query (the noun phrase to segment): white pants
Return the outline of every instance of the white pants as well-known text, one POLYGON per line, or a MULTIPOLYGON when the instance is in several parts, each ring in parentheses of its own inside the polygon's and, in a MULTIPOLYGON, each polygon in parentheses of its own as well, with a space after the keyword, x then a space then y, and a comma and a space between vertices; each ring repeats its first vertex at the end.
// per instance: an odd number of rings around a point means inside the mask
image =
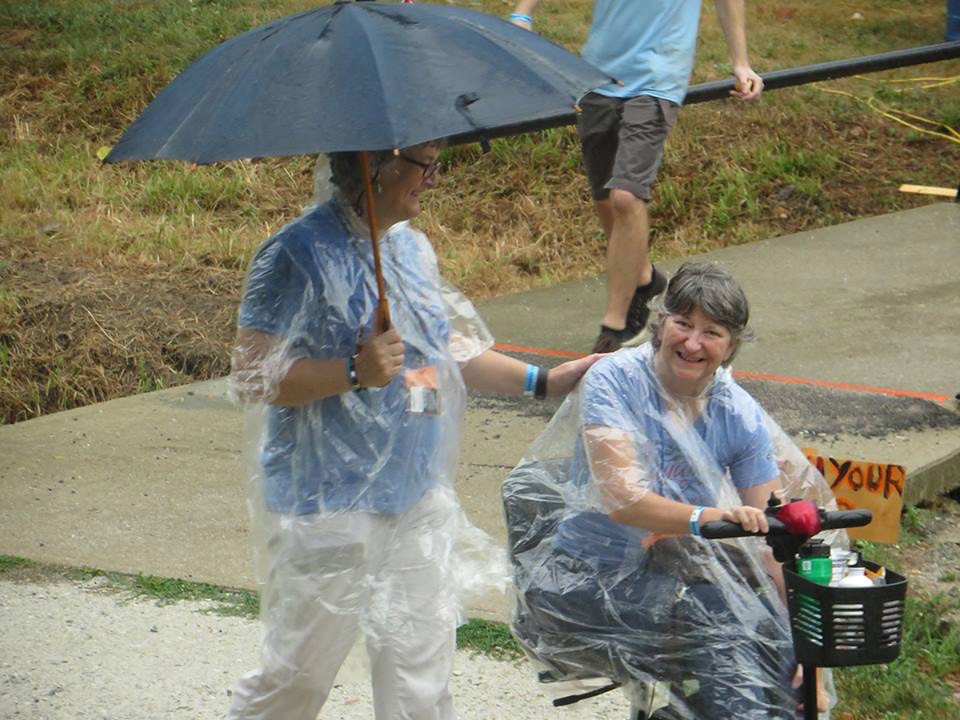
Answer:
POLYGON ((242 677, 234 694, 227 720, 314 720, 328 696, 338 670, 352 646, 359 628, 364 632, 369 658, 376 720, 451 720, 455 717, 449 683, 453 663, 458 609, 447 578, 453 540, 455 499, 441 489, 428 495, 409 511, 400 514, 342 513, 334 515, 272 516, 266 529, 269 576, 261 599, 263 631, 260 669, 242 677))

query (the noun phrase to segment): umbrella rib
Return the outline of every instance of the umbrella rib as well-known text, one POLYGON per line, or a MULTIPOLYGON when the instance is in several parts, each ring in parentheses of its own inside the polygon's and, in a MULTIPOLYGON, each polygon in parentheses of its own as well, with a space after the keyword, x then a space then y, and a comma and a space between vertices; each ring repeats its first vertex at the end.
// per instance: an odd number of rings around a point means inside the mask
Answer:
MULTIPOLYGON (((537 70, 535 74, 554 89, 569 92, 573 98, 575 84, 568 80, 567 76, 548 61, 539 53, 530 51, 528 45, 512 40, 509 36, 493 33, 487 28, 466 15, 450 18, 450 20, 473 29, 479 37, 483 39, 491 45, 498 48, 504 47, 519 56, 524 56, 529 66, 536 66, 537 70)), ((607 80, 614 81, 612 77, 607 80)))
MULTIPOLYGON (((368 15, 369 11, 365 5, 351 5, 347 7, 351 10, 357 9, 356 12, 344 13, 344 17, 349 17, 357 22, 360 28, 362 37, 366 45, 367 55, 374 66, 375 70, 374 76, 379 79, 383 77, 383 68, 376 44, 371 39, 371 34, 368 28, 368 15)), ((395 149, 399 146, 397 139, 398 135, 389 113, 385 111, 390 105, 384 83, 379 83, 380 107, 384 110, 381 114, 381 118, 387 129, 386 136, 391 139, 390 149, 395 149)), ((387 148, 368 148, 372 149, 389 149, 387 148)))

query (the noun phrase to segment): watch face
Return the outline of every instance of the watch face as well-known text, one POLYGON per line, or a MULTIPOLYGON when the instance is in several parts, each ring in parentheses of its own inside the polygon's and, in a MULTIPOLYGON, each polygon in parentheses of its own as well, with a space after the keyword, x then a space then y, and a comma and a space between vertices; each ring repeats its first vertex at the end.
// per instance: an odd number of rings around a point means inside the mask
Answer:
POLYGON ((360 386, 358 376, 356 369, 356 355, 348 357, 346 361, 348 383, 350 384, 351 389, 355 390, 360 389, 360 386))

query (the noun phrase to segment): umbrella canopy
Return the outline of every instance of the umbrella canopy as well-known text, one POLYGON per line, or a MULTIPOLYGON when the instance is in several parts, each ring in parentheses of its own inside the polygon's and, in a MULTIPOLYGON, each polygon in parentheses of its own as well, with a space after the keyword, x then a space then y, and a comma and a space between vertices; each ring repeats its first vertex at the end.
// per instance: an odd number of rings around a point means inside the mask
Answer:
POLYGON ((105 158, 105 162, 174 158, 203 164, 245 158, 339 151, 381 150, 406 147, 437 138, 468 142, 568 123, 571 109, 585 92, 610 82, 611 78, 571 53, 530 32, 493 16, 448 5, 365 2, 342 2, 277 20, 235 37, 210 50, 158 95, 105 158))

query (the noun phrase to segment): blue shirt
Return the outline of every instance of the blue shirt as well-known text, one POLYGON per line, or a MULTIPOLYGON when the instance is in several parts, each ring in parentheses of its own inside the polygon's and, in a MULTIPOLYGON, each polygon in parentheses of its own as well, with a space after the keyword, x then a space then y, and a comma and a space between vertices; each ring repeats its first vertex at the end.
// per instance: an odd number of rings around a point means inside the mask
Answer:
POLYGON ((694 62, 701 4, 699 0, 595 0, 592 26, 582 54, 585 59, 623 83, 624 87, 609 85, 597 90, 600 94, 616 97, 655 96, 681 104, 686 94, 694 62))
MULTIPOLYGON (((260 453, 267 509, 276 512, 306 513, 341 509, 381 512, 403 512, 435 485, 456 446, 444 437, 444 416, 408 412, 408 391, 402 375, 383 388, 371 388, 329 397, 299 408, 269 405, 260 453)), ((238 327, 261 331, 283 339, 282 352, 264 363, 280 377, 296 358, 341 359, 355 353, 358 340, 370 336, 377 297, 370 240, 350 231, 339 206, 329 203, 308 211, 261 246, 251 264, 238 317, 238 327)), ((393 227, 381 241, 381 256, 393 323, 405 342, 404 369, 436 368, 440 386, 464 391, 458 368, 448 352, 449 325, 440 292, 436 259, 425 237, 404 223, 393 227)))
MULTIPOLYGON (((621 351, 600 360, 589 370, 583 381, 580 427, 601 426, 625 431, 631 436, 639 462, 648 480, 644 489, 675 501, 706 506, 727 505, 723 500, 735 492, 773 480, 780 473, 773 456, 773 446, 760 406, 726 374, 720 372, 710 387, 703 415, 694 422, 671 428, 667 425, 662 391, 654 375, 652 350, 649 346, 621 351)), ((577 556, 619 565, 627 555, 638 554, 646 532, 614 522, 603 512, 588 512, 575 514, 561 523, 557 537, 558 545, 577 556)), ((581 487, 593 482, 581 436, 578 440, 570 470, 570 480, 581 487)))

